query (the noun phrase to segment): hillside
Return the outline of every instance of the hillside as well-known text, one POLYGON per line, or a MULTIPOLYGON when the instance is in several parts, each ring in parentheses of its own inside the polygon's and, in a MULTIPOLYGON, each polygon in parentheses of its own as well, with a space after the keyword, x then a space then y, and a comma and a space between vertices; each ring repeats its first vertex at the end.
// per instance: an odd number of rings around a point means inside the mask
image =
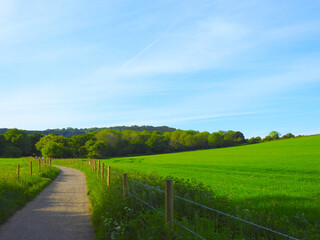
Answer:
POLYGON ((265 226, 272 226, 282 232, 289 233, 293 229, 293 235, 306 239, 319 239, 318 218, 320 214, 319 186, 320 164, 320 135, 302 137, 243 146, 208 150, 147 156, 116 158, 104 160, 106 166, 122 169, 129 173, 133 171, 146 173, 151 175, 156 173, 164 177, 173 178, 193 179, 200 184, 208 185, 219 198, 225 199, 225 204, 220 210, 229 212, 241 217, 260 223, 265 226))

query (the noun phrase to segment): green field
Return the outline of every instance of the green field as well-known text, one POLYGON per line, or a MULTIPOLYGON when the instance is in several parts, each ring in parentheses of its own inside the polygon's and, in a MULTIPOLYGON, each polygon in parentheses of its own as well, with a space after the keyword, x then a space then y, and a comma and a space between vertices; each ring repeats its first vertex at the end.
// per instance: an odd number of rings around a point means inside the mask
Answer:
POLYGON ((156 173, 162 176, 172 176, 187 179, 195 179, 199 182, 209 186, 218 196, 226 199, 224 210, 235 214, 239 216, 277 229, 284 232, 293 234, 302 238, 311 239, 319 239, 320 221, 320 190, 319 186, 320 166, 320 135, 262 143, 237 147, 188 152, 123 158, 115 158, 104 160, 106 166, 123 169, 128 172, 135 171, 151 174, 156 173))
POLYGON ((30 177, 30 162, 31 158, 0 158, 0 223, 12 215, 16 211, 33 198, 53 180, 59 173, 59 169, 52 167, 48 167, 44 168, 42 165, 42 171, 38 171, 38 162, 33 160, 33 173, 30 177), (20 166, 20 176, 21 177, 17 178, 17 167, 18 163, 20 166))

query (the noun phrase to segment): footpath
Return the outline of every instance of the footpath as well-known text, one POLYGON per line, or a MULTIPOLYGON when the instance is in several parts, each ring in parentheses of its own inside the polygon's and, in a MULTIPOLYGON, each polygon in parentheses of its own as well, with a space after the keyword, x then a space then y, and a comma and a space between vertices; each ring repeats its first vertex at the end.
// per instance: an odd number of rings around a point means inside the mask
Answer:
POLYGON ((93 240, 95 235, 90 219, 91 213, 89 209, 90 207, 87 194, 86 180, 82 172, 71 168, 57 166, 61 171, 58 177, 32 201, 27 204, 24 208, 19 211, 5 223, 0 226, 0 240, 61 240, 93 240))

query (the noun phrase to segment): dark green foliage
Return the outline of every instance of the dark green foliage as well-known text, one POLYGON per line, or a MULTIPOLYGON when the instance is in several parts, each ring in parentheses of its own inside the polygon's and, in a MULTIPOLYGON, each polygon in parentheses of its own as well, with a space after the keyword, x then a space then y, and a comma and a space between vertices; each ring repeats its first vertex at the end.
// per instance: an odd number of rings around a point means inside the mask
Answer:
MULTIPOLYGON (((113 130, 124 131, 129 130, 142 132, 140 131, 151 131, 170 132, 174 131, 177 129, 164 126, 160 126, 156 127, 150 126, 139 126, 133 125, 135 126, 118 126, 106 128, 86 128, 82 129, 67 127, 69 128, 57 129, 49 129, 42 131, 23 130, 28 134, 31 134, 36 133, 40 134, 47 135, 54 133, 61 135, 65 137, 70 138, 75 135, 82 135, 93 132, 100 131, 107 129, 113 130)), ((9 130, 10 129, 4 128, 0 128, 0 134, 2 134, 9 130)))
MULTIPOLYGON (((11 129, 5 132, 4 136, 7 143, 10 145, 20 149, 21 151, 21 155, 19 156, 23 155, 25 156, 30 155, 31 149, 31 140, 23 130, 19 130, 15 128, 13 129, 11 129)), ((13 151, 16 153, 17 153, 17 151, 13 151)), ((10 149, 9 153, 11 151, 10 149)))
POLYGON ((294 138, 295 137, 292 133, 288 133, 286 134, 281 137, 282 138, 284 139, 289 138, 294 138))
POLYGON ((8 144, 4 147, 2 154, 2 157, 12 157, 17 158, 21 156, 22 156, 22 152, 21 149, 15 146, 8 144))
POLYGON ((34 156, 40 156, 41 154, 41 153, 37 148, 36 150, 36 146, 35 146, 38 141, 43 137, 43 135, 38 133, 33 133, 29 136, 31 143, 31 155, 34 156))
POLYGON ((5 139, 4 135, 0 134, 0 156, 2 156, 4 150, 6 145, 5 140, 5 139))
POLYGON ((210 148, 219 148, 223 146, 223 136, 217 132, 212 133, 208 138, 208 141, 210 148))
MULTIPOLYGON (((177 130, 169 132, 163 132, 166 128, 149 127, 159 130, 153 131, 144 131, 122 130, 130 127, 120 127, 120 130, 105 129, 80 135, 74 135, 70 138, 65 137, 54 133, 47 135, 42 135, 38 133, 33 133, 27 136, 24 131, 16 129, 11 129, 6 132, 4 136, 0 135, 0 156, 13 157, 18 157, 22 155, 27 155, 62 158, 82 157, 97 158, 105 158, 121 156, 152 154, 186 151, 234 146, 262 142, 260 137, 253 138, 246 140, 242 132, 236 131, 221 131, 212 133, 189 130, 190 131, 177 130)), ((274 130, 262 140, 269 141, 279 139, 280 134, 274 130)), ((295 137, 291 134, 287 134, 282 137, 284 138, 295 137)), ((146 127, 136 127, 141 130, 146 127)))
POLYGON ((168 143, 169 139, 162 135, 160 135, 154 132, 149 138, 146 142, 147 147, 148 145, 148 150, 152 153, 164 153, 169 151, 168 143))
POLYGON ((248 142, 250 144, 260 143, 262 140, 260 137, 253 137, 249 139, 248 142))
POLYGON ((107 151, 108 147, 103 141, 99 140, 95 142, 91 142, 94 144, 88 146, 87 150, 88 154, 87 153, 88 158, 93 158, 100 159, 107 155, 107 151))

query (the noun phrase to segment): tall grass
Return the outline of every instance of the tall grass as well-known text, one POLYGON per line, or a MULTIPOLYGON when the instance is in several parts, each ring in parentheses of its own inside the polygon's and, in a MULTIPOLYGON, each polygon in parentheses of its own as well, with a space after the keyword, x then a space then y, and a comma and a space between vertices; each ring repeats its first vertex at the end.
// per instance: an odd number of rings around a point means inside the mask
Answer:
POLYGON ((30 176, 30 162, 31 158, 8 159, 4 158, 0 158, 0 223, 2 223, 11 216, 19 209, 32 199, 52 181, 59 173, 59 169, 54 167, 42 167, 42 171, 38 171, 38 164, 35 160, 33 163, 33 174, 34 175, 30 176), (17 164, 20 164, 20 176, 21 177, 17 178, 17 164))

